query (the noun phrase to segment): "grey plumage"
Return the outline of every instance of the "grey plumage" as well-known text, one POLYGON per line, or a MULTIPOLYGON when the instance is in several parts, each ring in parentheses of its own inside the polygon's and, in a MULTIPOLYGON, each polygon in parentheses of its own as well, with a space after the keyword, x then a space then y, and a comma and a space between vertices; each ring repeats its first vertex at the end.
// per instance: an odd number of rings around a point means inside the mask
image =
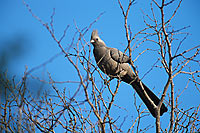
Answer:
MULTIPOLYGON (((139 80, 135 75, 132 69, 129 64, 130 60, 129 57, 122 52, 115 48, 111 48, 107 47, 105 43, 100 38, 97 30, 93 30, 91 37, 91 43, 93 44, 94 48, 93 53, 97 64, 100 69, 111 78, 117 78, 131 85, 136 91, 147 107, 152 115, 155 117, 156 116, 155 111, 155 110, 151 104, 151 103, 147 98, 142 88, 143 85, 143 87, 146 93, 154 103, 157 106, 160 100, 147 86, 142 83, 142 86, 141 85, 139 80)), ((167 112, 167 109, 165 105, 163 104, 162 104, 160 112, 160 115, 163 115, 163 113, 167 112)))

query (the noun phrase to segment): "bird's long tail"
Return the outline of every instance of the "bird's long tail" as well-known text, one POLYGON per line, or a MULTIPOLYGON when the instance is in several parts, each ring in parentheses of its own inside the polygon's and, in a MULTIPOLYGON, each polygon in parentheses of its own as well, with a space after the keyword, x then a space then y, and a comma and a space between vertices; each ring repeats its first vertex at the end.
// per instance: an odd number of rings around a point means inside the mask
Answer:
MULTIPOLYGON (((145 94, 139 82, 134 82, 132 83, 131 84, 134 89, 135 89, 138 94, 149 110, 151 114, 155 117, 156 117, 155 110, 153 107, 153 106, 148 99, 145 94)), ((160 100, 147 86, 142 83, 142 85, 146 93, 149 97, 154 103, 156 105, 158 105, 160 101, 160 100)), ((162 103, 160 111, 160 114, 162 117, 163 113, 167 112, 168 109, 167 108, 164 104, 165 103, 162 103)))
MULTIPOLYGON (((154 117, 156 117, 155 110, 153 106, 146 96, 145 94, 146 91, 146 93, 149 97, 154 103, 156 105, 158 105, 160 101, 160 100, 147 86, 142 83, 142 85, 142 87, 140 83, 138 80, 136 80, 133 82, 130 81, 130 78, 126 78, 128 77, 126 75, 125 78, 122 78, 123 81, 132 85, 132 86, 136 91, 142 100, 145 104, 152 115, 154 117), (143 85, 143 89, 144 87, 145 92, 144 92, 142 88, 143 85)), ((162 117, 163 113, 167 112, 168 109, 167 108, 164 104, 165 103, 162 103, 160 111, 160 114, 162 117)))

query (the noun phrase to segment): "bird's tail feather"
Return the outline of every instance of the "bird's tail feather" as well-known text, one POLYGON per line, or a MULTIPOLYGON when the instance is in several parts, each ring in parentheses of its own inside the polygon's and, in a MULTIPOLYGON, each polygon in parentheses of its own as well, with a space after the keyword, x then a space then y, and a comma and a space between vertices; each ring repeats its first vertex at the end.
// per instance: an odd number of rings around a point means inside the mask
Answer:
MULTIPOLYGON (((132 83, 131 84, 134 89, 135 89, 138 94, 149 110, 151 114, 155 117, 156 117, 155 110, 153 107, 153 106, 147 98, 142 88, 142 86, 144 86, 143 87, 145 91, 149 97, 154 103, 156 105, 158 105, 160 101, 160 100, 147 86, 142 83, 142 84, 143 85, 141 86, 140 82, 136 80, 137 81, 135 81, 132 83)), ((162 103, 160 111, 160 114, 162 117, 163 113, 167 112, 168 109, 167 108, 164 104, 165 103, 162 103)))

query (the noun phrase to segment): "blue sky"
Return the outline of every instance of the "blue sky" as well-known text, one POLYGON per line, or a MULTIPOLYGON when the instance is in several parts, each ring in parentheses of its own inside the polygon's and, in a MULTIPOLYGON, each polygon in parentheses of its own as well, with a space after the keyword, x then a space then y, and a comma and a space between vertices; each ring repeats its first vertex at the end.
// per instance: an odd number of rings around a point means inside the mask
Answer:
MULTIPOLYGON (((46 61, 54 55, 60 52, 59 48, 45 28, 34 18, 31 15, 26 8, 22 1, 16 0, 0 0, 0 26, 1 24, 0 33, 0 53, 7 51, 6 57, 8 55, 10 60, 4 69, 8 69, 9 74, 12 75, 22 76, 26 65, 30 69, 46 61), (12 47, 12 44, 16 42, 22 42, 19 49, 22 50, 18 53, 11 49, 17 49, 18 47, 12 47)), ((29 1, 25 1, 29 4, 33 12, 45 22, 50 22, 50 17, 53 11, 53 8, 55 8, 54 24, 55 34, 58 38, 62 35, 64 29, 68 24, 70 27, 63 42, 64 47, 71 43, 75 28, 75 21, 78 26, 81 29, 87 26, 96 19, 100 13, 105 12, 98 21, 98 22, 94 24, 88 33, 84 36, 89 42, 92 29, 98 29, 101 37, 109 47, 115 47, 123 51, 126 41, 123 23, 123 17, 117 1, 105 0, 98 1, 88 0, 83 1, 51 0, 39 0, 29 1)), ((199 6, 200 2, 199 0, 184 0, 176 16, 172 22, 174 28, 179 29, 186 26, 191 26, 191 27, 182 32, 189 32, 191 34, 184 43, 183 49, 190 48, 199 44, 200 40, 199 38, 200 20, 199 14, 200 10, 199 6)), ((76 75, 74 75, 74 70, 61 53, 54 61, 50 63, 44 68, 34 71, 32 74, 36 76, 45 70, 51 73, 52 77, 57 81, 78 80, 76 75)), ((143 28, 144 26, 142 10, 149 14, 150 8, 148 0, 137 0, 131 9, 128 22, 131 26, 133 31, 137 31, 143 28)), ((134 110, 133 103, 133 89, 126 84, 122 84, 117 97, 115 103, 127 109, 130 109, 127 114, 134 117, 134 113, 130 110, 134 110)), ((158 94, 166 82, 166 74, 157 70, 154 70, 142 80, 151 88, 155 88, 154 92, 158 94)), ((195 93, 192 91, 199 92, 193 88, 188 88, 180 99, 184 99, 181 103, 181 107, 186 108, 198 105, 200 100, 199 93, 195 93)), ((139 71, 139 75, 143 76, 156 61, 156 57, 150 53, 146 53, 136 63, 139 71)), ((184 88, 186 85, 186 77, 183 76, 179 78, 175 78, 176 83, 175 88, 176 90, 184 88)), ((152 46, 151 44, 146 44, 137 49, 133 54, 133 59, 139 53, 148 47, 148 48, 152 46)), ((153 118, 146 121, 146 125, 155 120, 153 118)), ((165 115, 162 119, 169 119, 169 115, 165 115)), ((169 6, 166 13, 168 13, 173 6, 169 6)), ((192 66, 194 69, 199 70, 199 66, 192 66)), ((123 6, 128 3, 122 2, 123 6)), ((115 85, 116 81, 110 82, 115 85)), ((139 98, 137 102, 141 102, 139 98)), ((114 113, 120 113, 113 111, 113 112, 114 113)))

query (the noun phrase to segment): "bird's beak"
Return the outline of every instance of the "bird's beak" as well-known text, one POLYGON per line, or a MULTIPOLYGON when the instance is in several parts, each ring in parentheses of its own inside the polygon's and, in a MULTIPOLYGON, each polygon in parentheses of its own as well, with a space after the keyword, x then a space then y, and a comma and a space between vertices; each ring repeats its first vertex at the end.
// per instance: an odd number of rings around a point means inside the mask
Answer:
POLYGON ((92 43, 96 42, 92 39, 92 40, 89 41, 92 43))

